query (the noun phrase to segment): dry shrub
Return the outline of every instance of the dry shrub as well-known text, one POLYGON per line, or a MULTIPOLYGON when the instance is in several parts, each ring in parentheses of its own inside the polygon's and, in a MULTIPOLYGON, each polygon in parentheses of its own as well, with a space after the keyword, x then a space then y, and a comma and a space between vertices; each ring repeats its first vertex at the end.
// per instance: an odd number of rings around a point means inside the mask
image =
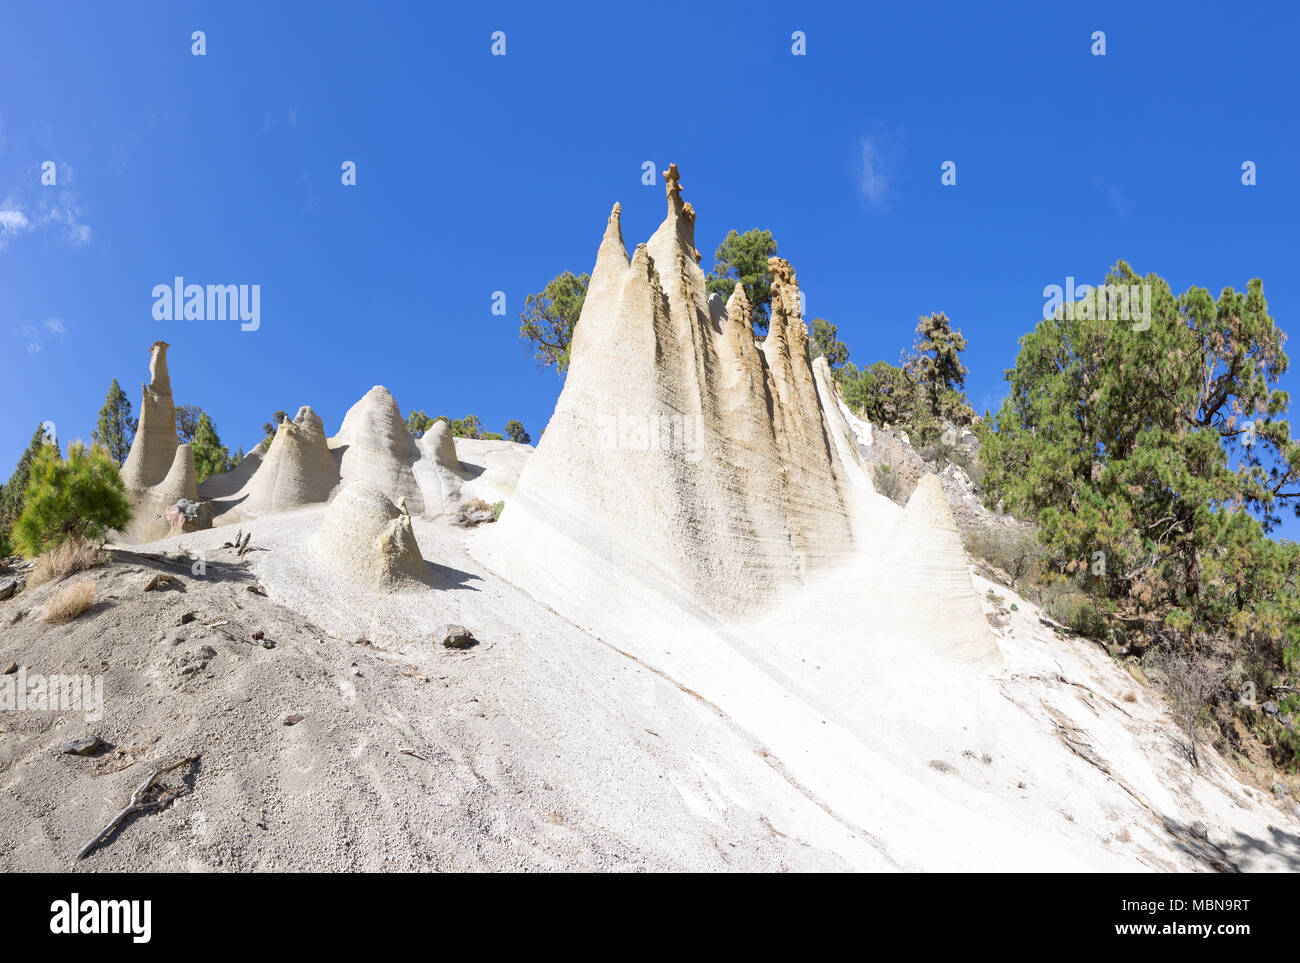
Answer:
POLYGON ((1032 529, 1021 526, 997 525, 986 525, 964 534, 965 547, 969 554, 1005 572, 1015 584, 1034 579, 1040 572, 1044 551, 1032 529))
POLYGON ((102 564, 108 559, 105 554, 94 542, 70 537, 41 555, 27 580, 28 587, 33 588, 46 582, 58 580, 76 572, 84 571, 102 564))
POLYGON ((882 463, 877 465, 874 470, 874 486, 877 492, 897 503, 903 504, 905 500, 903 496, 901 479, 897 473, 890 465, 882 463))
POLYGON ((457 511, 455 522, 462 527, 472 527, 484 520, 470 517, 476 514, 486 512, 491 514, 491 521, 496 521, 499 517, 504 506, 504 501, 499 501, 491 505, 480 498, 471 498, 462 502, 457 511))
POLYGON ((1146 658, 1148 670, 1157 680, 1168 702, 1170 712, 1186 739, 1184 750, 1195 767, 1200 769, 1200 756, 1198 749, 1200 728, 1214 724, 1210 709, 1211 703, 1223 694, 1226 677, 1223 667, 1198 652, 1165 649, 1152 652, 1146 658))
POLYGON ((1098 604, 1098 600, 1079 588, 1076 583, 1062 579, 1045 586, 1040 593, 1040 604, 1044 612, 1052 619, 1069 629, 1089 639, 1100 640, 1106 638, 1109 627, 1106 611, 1098 604))
POLYGON ((94 600, 95 592, 94 584, 89 579, 67 584, 58 589, 48 602, 44 610, 44 619, 48 622, 57 624, 66 622, 76 618, 88 609, 94 600))

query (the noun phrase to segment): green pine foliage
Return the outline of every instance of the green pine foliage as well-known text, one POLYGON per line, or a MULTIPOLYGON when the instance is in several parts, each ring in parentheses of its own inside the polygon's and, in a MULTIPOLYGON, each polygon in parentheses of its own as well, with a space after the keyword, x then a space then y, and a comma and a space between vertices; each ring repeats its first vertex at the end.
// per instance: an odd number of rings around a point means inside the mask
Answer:
POLYGON ((43 445, 33 461, 24 497, 24 509, 14 529, 14 537, 20 551, 29 558, 37 556, 70 538, 89 541, 100 540, 109 529, 121 529, 130 521, 131 510, 117 466, 107 450, 99 446, 88 448, 78 442, 70 446, 67 460, 60 458, 56 445, 43 445))
POLYGON ((767 260, 778 253, 778 245, 770 231, 754 228, 741 235, 733 228, 715 250, 713 269, 706 279, 706 288, 709 294, 717 294, 725 301, 732 295, 737 280, 741 283, 752 310, 752 324, 756 335, 764 335, 768 329, 770 318, 771 286, 767 260))
POLYGON ((0 495, 0 530, 8 534, 23 512, 25 495, 33 463, 44 448, 52 447, 58 455, 57 446, 53 445, 46 434, 44 427, 40 426, 36 430, 27 448, 21 456, 15 469, 0 495))
POLYGON ((1217 298, 1197 286, 1178 296, 1154 273, 1141 279, 1122 260, 1108 273, 1107 284, 1151 286, 1151 317, 1137 321, 1093 317, 1098 311, 1066 304, 1022 339, 1016 366, 1007 373, 1011 393, 981 440, 988 499, 1037 522, 1053 567, 1083 580, 1092 593, 1127 604, 1192 643, 1208 634, 1268 639, 1286 660, 1300 657, 1300 544, 1268 540, 1266 534, 1300 499, 1300 453, 1285 417, 1287 394, 1274 386, 1287 369, 1283 334, 1269 314, 1259 279, 1252 280, 1244 293, 1226 287, 1217 298))
POLYGON ((505 427, 505 434, 507 438, 513 442, 524 444, 531 444, 531 437, 519 420, 512 420, 508 421, 505 427))
POLYGON ((572 337, 584 303, 590 278, 587 274, 576 275, 566 271, 550 281, 541 292, 528 294, 525 299, 525 309, 521 314, 520 337, 533 345, 535 359, 545 367, 553 366, 561 377, 566 373, 569 362, 572 337))
POLYGON ((138 421, 132 418, 132 405, 116 379, 113 379, 105 403, 99 413, 96 430, 92 434, 92 442, 103 447, 119 467, 123 464, 130 450, 131 444, 138 426, 138 421))
POLYGON ((214 423, 206 412, 200 412, 191 444, 197 479, 201 484, 208 477, 226 473, 234 468, 238 460, 231 457, 226 447, 222 445, 214 423))

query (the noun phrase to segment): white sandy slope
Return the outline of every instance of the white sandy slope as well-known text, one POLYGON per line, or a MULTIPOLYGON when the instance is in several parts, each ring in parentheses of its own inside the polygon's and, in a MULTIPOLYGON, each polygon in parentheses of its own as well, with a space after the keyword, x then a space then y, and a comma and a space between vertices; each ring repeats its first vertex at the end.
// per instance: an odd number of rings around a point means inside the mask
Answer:
MULTIPOLYGON (((601 596, 552 608, 496 575, 466 550, 467 533, 439 519, 415 518, 414 531, 430 568, 428 584, 381 593, 315 562, 309 547, 325 505, 257 520, 249 565, 271 598, 326 633, 256 657, 263 661, 351 657, 362 676, 308 689, 274 672, 254 700, 306 713, 290 740, 257 738, 227 762, 222 745, 206 744, 212 772, 277 772, 277 820, 293 827, 315 822, 326 840, 355 839, 360 847, 302 847, 284 835, 260 838, 256 865, 286 868, 353 867, 375 839, 389 856, 418 851, 434 865, 529 868, 1024 870, 1202 870, 1224 857, 1243 869, 1300 870, 1300 820, 1238 783, 1212 752, 1205 772, 1196 775, 1174 745, 1174 730, 1157 696, 1139 687, 1094 644, 1056 637, 1033 605, 999 588, 1020 609, 995 639, 1004 667, 974 674, 937 654, 909 649, 871 630, 870 565, 855 563, 817 577, 800 593, 771 600, 751 618, 723 623, 690 606, 629 587, 624 599, 601 596), (395 752, 411 745, 428 758, 463 760, 464 779, 439 780, 429 796, 419 789, 427 763, 395 752), (442 650, 432 638, 445 621, 468 625, 483 644, 463 655, 442 650), (1180 831, 1201 820, 1219 852, 1169 832, 1166 821, 1180 831), (496 814, 485 821, 483 792, 496 814), (360 636, 377 649, 349 647, 360 636)), ((125 864, 137 868, 204 864, 202 848, 175 840, 125 864)), ((212 819, 226 807, 220 783, 201 777, 177 819, 205 806, 212 819)), ((229 530, 218 528, 152 546, 215 551, 229 530)), ((239 680, 218 674, 208 685, 230 687, 226 701, 242 700, 239 680)), ((171 718, 175 695, 142 704, 171 718)), ((114 844, 126 855, 136 835, 114 844)), ((990 583, 973 578, 981 597, 990 583)))

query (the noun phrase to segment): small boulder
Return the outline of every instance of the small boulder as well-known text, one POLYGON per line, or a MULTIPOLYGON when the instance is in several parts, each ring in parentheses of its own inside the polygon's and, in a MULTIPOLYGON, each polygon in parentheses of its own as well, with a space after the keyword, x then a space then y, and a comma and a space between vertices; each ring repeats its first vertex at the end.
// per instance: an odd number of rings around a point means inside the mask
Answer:
POLYGON ((442 634, 442 645, 449 648, 466 649, 479 643, 469 630, 463 626, 455 624, 449 624, 444 627, 442 634))
POLYGON ((214 510, 211 501, 197 502, 189 499, 182 498, 165 509, 164 516, 170 527, 171 536, 208 529, 212 527, 214 510))
POLYGON ((0 581, 0 601, 6 600, 21 592, 25 584, 22 579, 14 578, 10 578, 0 581))
POLYGON ((92 754, 103 745, 102 739, 97 736, 93 736, 86 739, 74 741, 65 744, 62 749, 63 754, 71 754, 87 756, 92 754))
POLYGON ((155 574, 147 583, 144 587, 145 592, 174 588, 184 591, 184 586, 180 579, 172 575, 160 572, 155 574))
POLYGON ((1279 707, 1277 703, 1271 700, 1263 703, 1261 707, 1262 710, 1265 714, 1276 717, 1279 712, 1279 707))

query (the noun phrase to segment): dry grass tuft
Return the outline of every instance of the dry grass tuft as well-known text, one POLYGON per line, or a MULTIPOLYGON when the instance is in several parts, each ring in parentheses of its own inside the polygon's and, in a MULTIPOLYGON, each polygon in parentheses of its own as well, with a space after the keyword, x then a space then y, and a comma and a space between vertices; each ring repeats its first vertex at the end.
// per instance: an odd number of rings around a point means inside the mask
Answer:
POLYGON ((73 573, 87 570, 107 562, 107 555, 94 543, 79 539, 67 539, 40 556, 35 567, 28 577, 27 586, 33 588, 46 582, 59 580, 73 573))
POLYGON ((88 609, 94 600, 95 594, 94 584, 87 579, 65 585, 58 589, 45 606, 43 614, 45 621, 56 624, 63 623, 76 618, 88 609))

